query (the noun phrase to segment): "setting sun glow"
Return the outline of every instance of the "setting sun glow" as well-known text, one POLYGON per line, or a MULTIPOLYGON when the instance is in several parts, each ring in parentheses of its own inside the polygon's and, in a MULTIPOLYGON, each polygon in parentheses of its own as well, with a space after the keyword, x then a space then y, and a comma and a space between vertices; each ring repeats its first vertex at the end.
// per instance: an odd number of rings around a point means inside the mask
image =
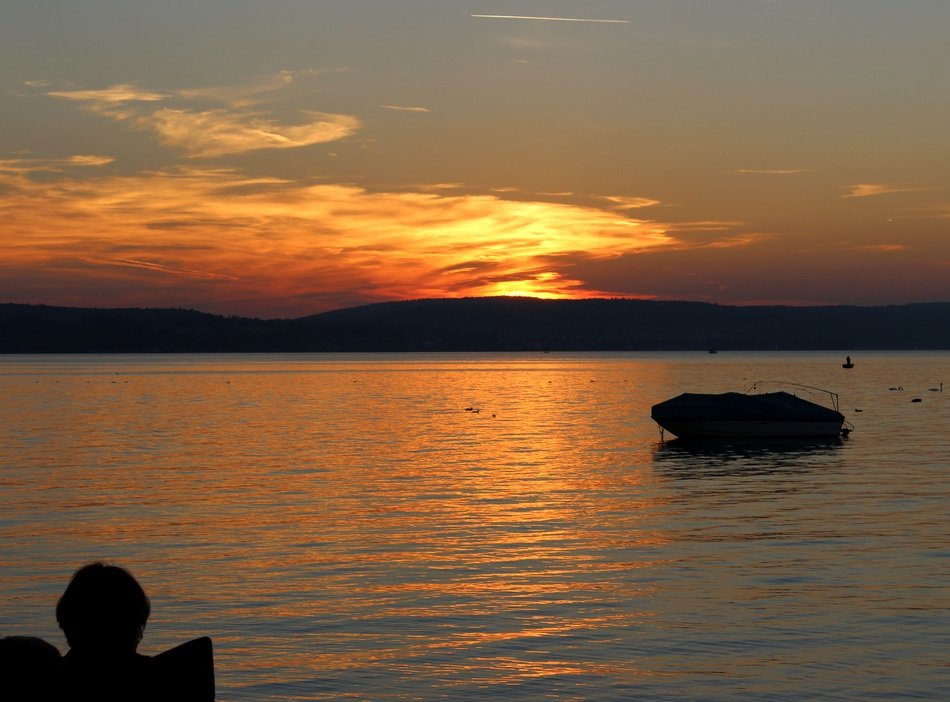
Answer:
POLYGON ((769 2, 746 8, 642 4, 584 6, 559 1, 534 14, 478 14, 445 2, 436 8, 414 1, 365 9, 361 4, 317 3, 278 9, 263 18, 248 6, 203 0, 187 10, 150 7, 148 17, 25 4, 0 30, 6 51, 0 104, 0 302, 93 306, 180 306, 221 313, 284 318, 377 301, 413 298, 512 295, 555 299, 603 297, 704 300, 729 304, 881 304, 950 299, 950 184, 940 157, 949 148, 950 57, 942 28, 950 24, 950 9, 871 2, 846 18, 828 8, 769 2), (229 19, 202 34, 207 16, 229 19))

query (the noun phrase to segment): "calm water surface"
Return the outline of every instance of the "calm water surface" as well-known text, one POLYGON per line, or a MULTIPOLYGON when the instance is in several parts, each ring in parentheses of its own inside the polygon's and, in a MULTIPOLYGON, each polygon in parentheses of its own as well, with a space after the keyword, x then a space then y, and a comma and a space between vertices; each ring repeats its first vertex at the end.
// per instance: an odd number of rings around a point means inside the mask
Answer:
POLYGON ((0 356, 0 634, 35 634, 67 649, 54 620, 54 604, 76 566, 102 558, 132 569, 154 601, 142 651, 151 654, 205 633, 215 639, 219 700, 945 700, 950 699, 948 566, 950 562, 950 394, 928 390, 950 382, 950 354, 853 354, 856 368, 842 371, 838 354, 759 354, 56 356, 0 356), (648 407, 679 392, 743 390, 761 378, 788 380, 834 389, 856 431, 844 441, 782 445, 695 447, 661 441, 648 407))

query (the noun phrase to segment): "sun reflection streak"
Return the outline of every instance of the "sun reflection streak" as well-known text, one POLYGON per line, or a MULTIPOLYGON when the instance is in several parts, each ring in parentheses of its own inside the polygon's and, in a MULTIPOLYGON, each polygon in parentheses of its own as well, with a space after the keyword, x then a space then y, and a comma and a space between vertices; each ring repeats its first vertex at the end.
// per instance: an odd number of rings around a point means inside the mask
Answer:
MULTIPOLYGON (((182 632, 213 633, 223 681, 252 680, 255 693, 271 684, 293 698, 296 690, 313 699, 323 683, 336 699, 353 689, 372 699, 366 678, 382 671, 417 688, 505 690, 539 680, 558 689, 607 676, 635 679, 645 673, 616 644, 653 620, 649 605, 662 566, 657 549, 667 537, 649 522, 659 503, 639 486, 650 477, 641 471, 613 472, 606 450, 630 430, 624 418, 607 425, 627 400, 626 378, 637 388, 649 379, 601 370, 594 384, 586 366, 547 358, 520 369, 503 360, 464 366, 426 362, 423 375, 413 362, 320 362, 318 372, 307 359, 234 363, 228 372, 191 362, 184 377, 152 361, 103 359, 100 373, 46 380, 71 421, 43 431, 47 440, 16 439, 30 445, 37 475, 66 460, 95 467, 97 481, 89 482, 89 470, 57 469, 56 490, 45 494, 43 510, 71 510, 76 519, 55 528, 71 554, 99 556, 104 547, 139 550, 130 565, 144 578, 160 612, 178 628, 157 627, 145 637, 149 654, 180 642, 182 632), (463 409, 462 401, 484 403, 486 411, 476 415, 463 409)), ((51 419, 18 417, 9 430, 11 438, 51 419)), ((32 377, 10 388, 35 388, 32 377)))

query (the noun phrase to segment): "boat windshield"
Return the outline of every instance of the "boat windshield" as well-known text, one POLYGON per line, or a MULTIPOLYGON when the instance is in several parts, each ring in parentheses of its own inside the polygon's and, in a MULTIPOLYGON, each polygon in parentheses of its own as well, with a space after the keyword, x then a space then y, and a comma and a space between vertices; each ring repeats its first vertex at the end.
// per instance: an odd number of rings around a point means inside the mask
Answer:
POLYGON ((778 380, 761 380, 754 383, 746 389, 745 394, 757 394, 774 391, 777 388, 783 388, 797 396, 804 394, 810 397, 819 396, 827 396, 826 400, 835 411, 839 411, 839 399, 838 394, 832 391, 825 389, 793 382, 778 380))

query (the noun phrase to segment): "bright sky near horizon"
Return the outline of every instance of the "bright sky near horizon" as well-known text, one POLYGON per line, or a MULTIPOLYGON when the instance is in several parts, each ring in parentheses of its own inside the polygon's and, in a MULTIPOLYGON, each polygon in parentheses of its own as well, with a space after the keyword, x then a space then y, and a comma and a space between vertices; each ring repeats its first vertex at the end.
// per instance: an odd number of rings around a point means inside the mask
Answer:
POLYGON ((515 294, 570 298, 617 297, 702 300, 730 304, 881 304, 950 300, 950 2, 943 0, 182 0, 172 1, 10 0, 0 15, 0 302, 90 306, 188 307, 217 313, 286 318, 380 300, 515 294))

